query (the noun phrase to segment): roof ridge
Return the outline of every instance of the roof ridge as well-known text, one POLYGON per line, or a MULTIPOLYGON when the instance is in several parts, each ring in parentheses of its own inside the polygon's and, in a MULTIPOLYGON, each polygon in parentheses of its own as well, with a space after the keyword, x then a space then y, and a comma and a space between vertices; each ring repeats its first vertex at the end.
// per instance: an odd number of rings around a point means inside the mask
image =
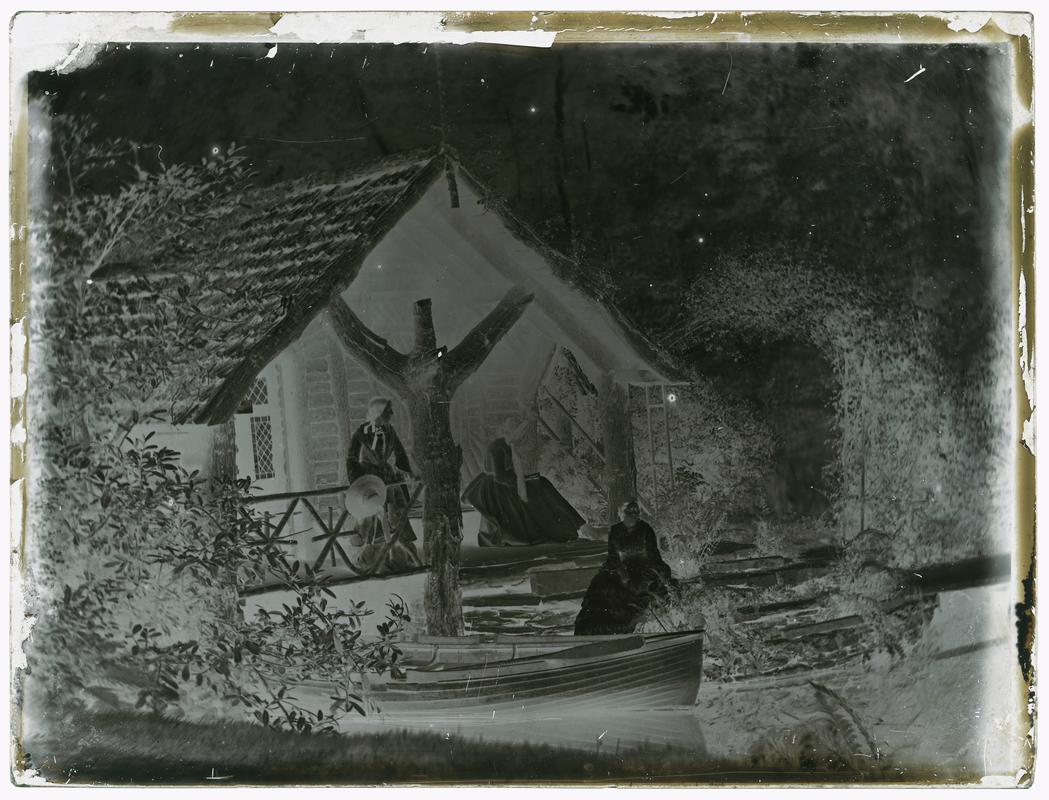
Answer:
POLYGON ((328 185, 337 185, 348 188, 399 168, 423 167, 441 156, 440 150, 436 148, 421 148, 386 156, 376 161, 371 161, 361 165, 340 170, 326 170, 318 172, 312 172, 264 185, 258 185, 239 192, 232 192, 220 198, 220 203, 228 199, 236 198, 239 203, 257 195, 270 195, 275 189, 296 185, 305 188, 316 188, 328 185))

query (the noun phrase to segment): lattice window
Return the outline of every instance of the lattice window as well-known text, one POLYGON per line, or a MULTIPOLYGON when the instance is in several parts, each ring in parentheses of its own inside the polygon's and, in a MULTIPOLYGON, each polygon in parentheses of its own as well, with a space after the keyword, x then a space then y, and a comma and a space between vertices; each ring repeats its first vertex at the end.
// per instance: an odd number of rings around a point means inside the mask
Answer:
POLYGON ((269 479, 275 476, 273 457, 273 438, 271 420, 269 416, 253 416, 250 421, 256 479, 269 479))
POLYGON ((268 404, 268 389, 267 384, 264 378, 257 378, 248 395, 248 402, 252 405, 263 405, 268 404))

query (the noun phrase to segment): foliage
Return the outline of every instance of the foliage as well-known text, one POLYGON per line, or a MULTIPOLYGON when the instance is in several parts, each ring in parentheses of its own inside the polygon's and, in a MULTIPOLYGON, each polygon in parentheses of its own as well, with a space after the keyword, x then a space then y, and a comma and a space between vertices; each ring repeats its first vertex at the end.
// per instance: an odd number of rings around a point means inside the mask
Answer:
MULTIPOLYGON (((656 612, 658 618, 655 625, 646 622, 643 630, 655 632, 662 629, 679 630, 695 628, 700 620, 705 633, 704 678, 710 680, 718 680, 764 672, 783 660, 781 649, 767 644, 767 630, 741 623, 738 612, 742 603, 738 592, 727 588, 710 586, 698 581, 680 584, 679 588, 656 612)), ((748 595, 746 602, 755 605, 771 600, 773 593, 763 588, 748 595)))
POLYGON ((964 374, 951 370, 937 346, 937 332, 946 328, 936 312, 886 288, 839 280, 814 250, 806 255, 768 250, 722 260, 694 284, 688 302, 694 323, 681 337, 730 354, 738 351, 741 338, 752 348, 788 338, 816 345, 832 366, 836 385, 832 395, 837 427, 837 454, 825 483, 836 488, 829 520, 844 540, 872 526, 887 532, 895 540, 894 557, 907 564, 972 554, 990 546, 989 531, 1004 510, 1008 492, 1000 476, 1007 474, 1009 384, 1001 379, 1010 339, 1005 310, 974 310, 973 329, 983 331, 964 374))
POLYGON ((195 711, 207 706, 243 707, 251 718, 269 728, 303 733, 336 731, 347 716, 366 714, 368 709, 363 683, 367 674, 404 675, 396 663, 400 655, 395 643, 409 617, 400 598, 389 601, 387 620, 376 625, 376 634, 365 636, 364 619, 372 613, 361 603, 352 603, 348 609, 330 608, 328 598, 334 596, 324 579, 305 567, 301 576, 297 564, 285 565, 283 576, 294 598, 276 611, 259 611, 255 619, 231 624, 213 623, 215 629, 205 639, 158 644, 159 632, 137 623, 125 639, 134 642, 125 663, 152 679, 138 690, 134 708, 146 707, 157 713, 170 712, 173 706, 182 714, 187 698, 195 711), (321 709, 296 695, 297 687, 312 681, 324 686, 331 702, 321 709))
POLYGON ((29 653, 34 697, 50 711, 102 704, 171 713, 208 706, 243 707, 260 723, 297 730, 332 729, 341 715, 365 711, 359 690, 360 674, 395 669, 398 654, 392 643, 408 616, 402 604, 393 603, 375 635, 363 636, 364 607, 329 609, 330 589, 306 568, 286 563, 264 536, 260 521, 242 510, 239 500, 250 490, 249 482, 186 470, 177 451, 156 442, 155 431, 172 422, 171 400, 186 387, 173 385, 172 375, 192 375, 210 329, 193 304, 193 288, 208 265, 188 262, 183 273, 168 275, 158 268, 158 246, 167 257, 191 246, 214 198, 242 187, 251 178, 242 150, 217 148, 198 165, 164 164, 158 151, 123 139, 101 140, 90 120, 57 117, 33 127, 32 158, 36 178, 31 213, 32 294, 31 305, 32 466, 27 604, 36 617, 29 653), (238 603, 237 586, 265 574, 289 587, 295 599, 282 612, 244 621, 238 603), (288 685, 308 675, 334 683, 334 701, 327 710, 296 706, 288 685))
POLYGON ((761 477, 766 471, 770 455, 770 433, 747 409, 734 406, 704 381, 661 387, 632 387, 630 399, 640 495, 652 514, 665 558, 681 576, 695 576, 717 544, 726 538, 734 516, 752 516, 761 506, 761 477), (647 408, 659 390, 674 398, 647 408))
MULTIPOLYGON (((165 164, 153 149, 122 139, 100 141, 91 120, 58 116, 34 125, 30 151, 31 168, 30 249, 32 257, 31 331, 35 348, 33 366, 44 376, 50 403, 71 414, 49 414, 41 421, 46 439, 65 442, 86 440, 85 428, 115 439, 142 419, 160 420, 171 414, 171 404, 185 386, 170 386, 174 375, 201 376, 200 351, 206 343, 209 323, 193 305, 193 291, 207 275, 207 264, 187 258, 176 274, 168 274, 159 263, 189 249, 207 220, 213 199, 246 185, 252 176, 242 147, 217 148, 197 165, 165 164)), ((37 118, 48 114, 46 105, 34 108, 37 118)))
POLYGON ((860 773, 883 772, 887 769, 881 749, 860 716, 839 693, 821 684, 809 681, 814 700, 806 717, 790 730, 772 732, 761 737, 751 748, 751 767, 757 769, 778 769, 792 772, 837 771, 860 773))

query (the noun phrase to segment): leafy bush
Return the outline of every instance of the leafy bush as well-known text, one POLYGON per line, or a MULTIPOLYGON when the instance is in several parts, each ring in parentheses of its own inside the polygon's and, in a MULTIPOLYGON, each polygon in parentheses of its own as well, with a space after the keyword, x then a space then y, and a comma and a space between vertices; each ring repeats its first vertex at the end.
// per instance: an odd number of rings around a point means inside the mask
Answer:
POLYGON ((764 735, 751 748, 751 768, 793 772, 849 772, 872 775, 887 773, 881 748, 860 717, 841 695, 826 686, 810 681, 815 701, 805 719, 792 729, 764 735))
POLYGON ((28 650, 31 702, 41 704, 40 714, 100 705, 145 708, 161 713, 242 708, 262 724, 299 730, 334 728, 340 715, 366 710, 354 683, 364 673, 397 669, 393 641, 408 618, 402 603, 393 603, 374 636, 363 637, 364 608, 329 609, 330 589, 308 569, 287 563, 266 539, 260 521, 240 507, 249 483, 225 477, 217 466, 206 475, 184 469, 177 451, 156 444, 152 429, 173 421, 172 402, 187 386, 173 384, 173 376, 193 376, 210 328, 193 304, 193 289, 207 265, 188 262, 183 274, 163 275, 152 268, 153 248, 189 248, 215 197, 240 189, 251 177, 243 151, 217 148, 198 165, 164 164, 158 150, 122 139, 101 141, 89 120, 56 117, 46 121, 47 106, 35 105, 32 146, 30 343, 33 350, 29 532, 26 551, 27 608, 36 620, 28 650), (293 590, 295 601, 276 614, 243 621, 236 590, 264 572, 293 590), (327 710, 298 707, 289 694, 290 683, 308 676, 334 682, 335 700, 327 710))
POLYGON ((818 252, 794 253, 766 249, 723 258, 697 279, 686 302, 695 321, 680 334, 681 342, 696 342, 719 354, 738 354, 741 340, 750 348, 788 339, 816 346, 833 368, 837 458, 828 468, 825 485, 837 487, 827 521, 843 540, 874 526, 894 538, 896 557, 914 564, 984 553, 995 545, 991 533, 1008 512, 1010 487, 1001 477, 1009 474, 1010 387, 1008 377, 1010 329, 1006 307, 974 308, 966 333, 974 343, 966 371, 953 370, 939 347, 943 330, 956 330, 936 310, 920 306, 906 293, 860 281, 840 281, 818 252))
POLYGON ((744 409, 732 405, 708 384, 698 381, 691 384, 676 384, 669 391, 674 400, 666 399, 665 411, 647 409, 656 387, 631 386, 632 427, 638 462, 638 489, 642 499, 654 510, 656 529, 665 558, 680 576, 695 576, 715 547, 727 537, 733 517, 754 515, 761 504, 761 480, 770 459, 770 434, 763 424, 744 409))

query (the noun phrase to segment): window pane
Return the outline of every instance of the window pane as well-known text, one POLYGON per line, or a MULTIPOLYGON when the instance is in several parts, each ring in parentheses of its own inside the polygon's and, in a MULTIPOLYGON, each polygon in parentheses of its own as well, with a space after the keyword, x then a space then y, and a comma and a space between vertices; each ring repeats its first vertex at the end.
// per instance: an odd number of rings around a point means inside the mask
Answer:
POLYGON ((256 479, 266 479, 275 477, 273 463, 273 444, 271 420, 269 416, 251 417, 251 431, 256 479))
POLYGON ((268 388, 264 378, 258 378, 253 385, 249 393, 248 398, 249 402, 253 405, 264 404, 268 404, 268 388))

